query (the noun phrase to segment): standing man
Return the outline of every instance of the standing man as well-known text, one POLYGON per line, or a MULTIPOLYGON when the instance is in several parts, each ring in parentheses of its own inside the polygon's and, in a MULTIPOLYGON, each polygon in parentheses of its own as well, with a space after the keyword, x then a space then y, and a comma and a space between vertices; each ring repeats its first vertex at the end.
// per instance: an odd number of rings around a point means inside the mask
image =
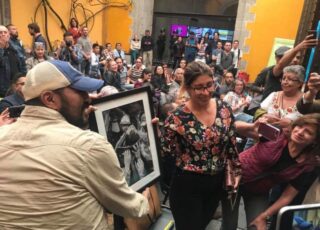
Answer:
POLYGON ((151 36, 150 30, 146 30, 145 32, 145 36, 142 37, 141 43, 141 47, 143 58, 144 65, 149 69, 152 69, 153 51, 153 40, 151 36))
POLYGON ((234 67, 233 72, 234 76, 237 76, 238 69, 240 65, 240 62, 242 58, 242 52, 239 48, 239 40, 234 40, 233 42, 231 51, 234 53, 234 57, 233 61, 234 67))
POLYGON ((45 39, 40 32, 40 28, 38 24, 36 23, 30 23, 29 25, 28 23, 28 27, 29 33, 33 38, 32 50, 34 50, 35 46, 34 44, 37 42, 40 42, 44 44, 44 47, 47 52, 47 43, 45 39))
POLYGON ((82 52, 78 46, 74 45, 74 41, 73 36, 71 32, 65 32, 64 35, 63 41, 61 42, 60 47, 56 50, 55 54, 57 59, 68 62, 76 69, 79 71, 81 71, 81 66, 83 55, 82 57, 82 52))
POLYGON ((0 228, 20 229, 26 226, 30 229, 88 229, 92 230, 107 229, 104 209, 121 216, 139 217, 146 214, 148 210, 148 201, 140 194, 129 188, 124 177, 114 150, 105 137, 91 131, 80 129, 88 126, 88 120, 90 101, 88 93, 98 89, 104 84, 101 80, 85 77, 66 62, 55 60, 41 62, 28 72, 26 83, 22 91, 26 100, 26 106, 17 122, 0 128, 1 155, 0 166, 2 173, 0 196, 6 199, 0 199, 0 228))
POLYGON ((24 48, 22 42, 18 37, 18 31, 16 26, 12 24, 10 24, 6 26, 10 35, 10 39, 9 42, 12 47, 16 50, 19 58, 21 69, 23 73, 26 73, 27 71, 26 65, 25 60, 26 62, 26 56, 24 48))
POLYGON ((184 55, 185 50, 185 46, 183 42, 183 39, 180 35, 174 43, 173 46, 173 68, 176 68, 180 62, 184 55))
POLYGON ((89 75, 90 68, 90 64, 92 49, 92 44, 88 35, 88 29, 87 27, 83 27, 81 31, 81 36, 82 37, 78 38, 77 44, 79 44, 81 48, 82 52, 83 58, 81 65, 81 70, 85 75, 89 75))
POLYGON ((5 97, 8 89, 10 88, 11 82, 14 76, 19 72, 23 72, 23 70, 17 52, 9 43, 10 37, 8 30, 5 26, 1 25, 0 26, 0 98, 5 97))
POLYGON ((192 31, 191 31, 189 36, 186 41, 185 46, 185 58, 187 61, 189 63, 195 60, 196 55, 197 51, 197 44, 198 42, 194 32, 192 31))
POLYGON ((223 71, 223 75, 224 74, 227 72, 232 72, 233 74, 234 64, 234 54, 231 50, 231 42, 227 41, 224 46, 224 50, 221 52, 220 53, 217 58, 217 62, 216 63, 218 68, 223 71))
POLYGON ((160 31, 160 35, 158 36, 157 43, 157 58, 159 62, 162 62, 164 53, 165 51, 166 39, 166 35, 165 30, 163 27, 160 31))

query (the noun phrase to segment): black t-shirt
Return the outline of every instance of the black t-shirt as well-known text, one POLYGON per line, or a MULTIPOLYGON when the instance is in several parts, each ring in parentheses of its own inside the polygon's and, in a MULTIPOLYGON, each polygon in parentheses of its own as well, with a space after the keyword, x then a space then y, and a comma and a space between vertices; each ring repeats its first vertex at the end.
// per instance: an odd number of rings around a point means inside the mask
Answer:
POLYGON ((293 165, 297 164, 296 160, 290 156, 289 152, 288 145, 283 149, 283 151, 279 159, 276 163, 276 164, 272 166, 272 171, 275 172, 280 172, 289 167, 293 165))
POLYGON ((310 187, 317 177, 317 175, 315 171, 311 171, 313 172, 307 172, 300 175, 294 179, 289 182, 289 184, 295 188, 296 190, 301 191, 307 191, 310 187))
MULTIPOLYGON (((289 182, 289 184, 299 191, 306 191, 312 184, 316 178, 317 176, 316 172, 315 171, 307 172, 303 173, 294 179, 289 182)), ((297 157, 293 158, 290 156, 288 146, 286 146, 281 156, 278 161, 271 169, 275 172, 279 172, 293 165, 297 164, 296 158, 297 157)))
POLYGON ((281 85, 280 79, 282 78, 283 74, 282 72, 279 76, 275 76, 273 73, 273 70, 275 66, 272 67, 268 69, 269 73, 268 74, 268 78, 266 75, 266 80, 265 84, 264 89, 262 100, 264 100, 270 93, 280 91, 282 90, 281 85))

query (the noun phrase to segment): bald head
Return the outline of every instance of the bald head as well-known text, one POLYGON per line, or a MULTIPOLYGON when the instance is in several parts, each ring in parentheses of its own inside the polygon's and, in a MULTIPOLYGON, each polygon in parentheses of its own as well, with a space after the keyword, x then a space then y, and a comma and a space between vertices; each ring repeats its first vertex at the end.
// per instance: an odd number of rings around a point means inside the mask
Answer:
POLYGON ((8 42, 10 37, 8 30, 5 26, 1 25, 0 26, 0 48, 4 48, 8 46, 8 42))

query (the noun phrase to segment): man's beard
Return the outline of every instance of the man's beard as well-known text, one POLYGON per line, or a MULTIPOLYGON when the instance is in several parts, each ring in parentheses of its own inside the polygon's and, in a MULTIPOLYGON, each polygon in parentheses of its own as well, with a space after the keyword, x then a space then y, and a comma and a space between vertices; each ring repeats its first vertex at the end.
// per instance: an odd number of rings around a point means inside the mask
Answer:
POLYGON ((88 118, 87 120, 84 116, 84 112, 85 110, 89 105, 88 103, 83 103, 81 110, 81 114, 78 116, 77 117, 70 115, 69 110, 70 109, 69 106, 68 102, 66 101, 64 95, 60 95, 62 104, 61 108, 59 111, 60 113, 69 123, 82 129, 86 128, 88 125, 88 118))

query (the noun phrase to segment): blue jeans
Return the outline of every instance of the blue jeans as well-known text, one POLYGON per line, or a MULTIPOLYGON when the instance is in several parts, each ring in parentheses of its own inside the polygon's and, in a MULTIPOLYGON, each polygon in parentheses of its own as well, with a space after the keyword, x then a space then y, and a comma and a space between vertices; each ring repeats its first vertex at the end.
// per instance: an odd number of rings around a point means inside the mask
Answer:
POLYGON ((135 64, 135 60, 137 59, 139 52, 139 50, 131 50, 131 63, 132 65, 135 64))

